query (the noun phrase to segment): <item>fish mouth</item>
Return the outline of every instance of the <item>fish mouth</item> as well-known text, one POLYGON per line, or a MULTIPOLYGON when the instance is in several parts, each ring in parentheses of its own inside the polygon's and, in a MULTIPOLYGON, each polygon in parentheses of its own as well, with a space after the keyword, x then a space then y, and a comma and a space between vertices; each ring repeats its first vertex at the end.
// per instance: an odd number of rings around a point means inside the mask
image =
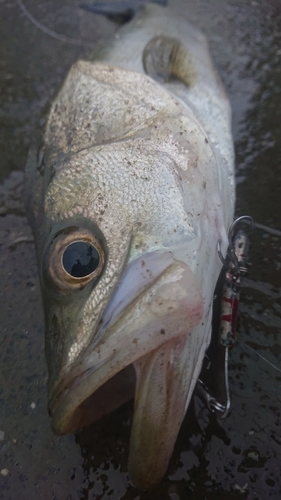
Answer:
POLYGON ((143 258, 137 258, 129 264, 117 289, 103 315, 102 322, 93 340, 72 365, 68 373, 61 376, 55 385, 49 388, 49 407, 54 433, 61 434, 74 432, 85 426, 134 397, 134 412, 131 435, 129 459, 129 474, 134 484, 142 489, 148 489, 161 480, 166 471, 185 412, 200 370, 206 346, 196 327, 203 318, 203 299, 194 275, 186 264, 173 258, 170 252, 154 252, 143 258))

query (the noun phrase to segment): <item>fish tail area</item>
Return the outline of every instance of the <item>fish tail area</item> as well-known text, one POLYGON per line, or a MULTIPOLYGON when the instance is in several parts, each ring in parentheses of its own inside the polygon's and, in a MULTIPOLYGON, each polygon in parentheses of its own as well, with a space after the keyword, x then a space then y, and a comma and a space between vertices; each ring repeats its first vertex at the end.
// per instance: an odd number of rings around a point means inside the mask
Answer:
POLYGON ((137 380, 134 407, 134 414, 131 435, 129 462, 129 474, 134 485, 143 490, 149 489, 158 483, 163 477, 167 469, 174 447, 180 427, 184 418, 187 404, 192 394, 197 376, 196 372, 200 370, 202 355, 198 346, 197 355, 194 356, 194 340, 192 333, 175 338, 139 359, 134 364, 137 380))

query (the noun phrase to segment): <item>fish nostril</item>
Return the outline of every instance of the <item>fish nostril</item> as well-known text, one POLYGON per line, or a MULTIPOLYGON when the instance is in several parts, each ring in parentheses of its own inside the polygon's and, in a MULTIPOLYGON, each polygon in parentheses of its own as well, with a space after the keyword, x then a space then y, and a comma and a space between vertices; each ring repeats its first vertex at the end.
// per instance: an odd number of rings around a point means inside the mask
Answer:
POLYGON ((49 406, 48 409, 47 409, 49 417, 52 418, 53 416, 53 411, 49 406))
POLYGON ((59 338, 60 334, 59 323, 56 314, 53 314, 52 319, 52 325, 51 332, 50 332, 53 339, 53 340, 57 341, 59 338))

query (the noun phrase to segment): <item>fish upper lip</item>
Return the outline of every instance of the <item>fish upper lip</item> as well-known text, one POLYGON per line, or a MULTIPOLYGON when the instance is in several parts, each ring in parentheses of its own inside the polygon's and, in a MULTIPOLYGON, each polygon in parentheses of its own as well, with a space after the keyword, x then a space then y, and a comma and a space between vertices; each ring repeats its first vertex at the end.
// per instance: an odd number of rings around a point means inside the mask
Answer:
MULTIPOLYGON (((116 295, 110 298, 110 306, 105 309, 102 317, 103 321, 94 332, 93 342, 91 342, 91 349, 97 348, 102 341, 103 333, 116 322, 127 306, 128 308, 138 295, 147 291, 154 281, 158 280, 160 274, 175 260, 170 252, 164 251, 154 251, 145 256, 141 255, 129 264, 124 274, 116 288, 121 289, 122 285, 126 287, 127 301, 125 297, 126 305, 122 304, 122 308, 120 310, 120 304, 116 303, 116 295), (127 293, 128 288, 130 288, 135 281, 134 269, 137 274, 138 280, 143 279, 143 283, 133 289, 133 294, 127 293), (149 274, 145 271, 150 267, 154 269, 154 275, 149 274), (162 265, 158 265, 162 260, 162 265), (129 280, 126 276, 129 275, 129 280)), ((80 353, 79 357, 69 369, 64 371, 62 370, 54 384, 50 384, 49 393, 49 413, 53 414, 60 398, 62 398, 69 392, 79 385, 79 383, 113 357, 114 353, 107 357, 108 359, 94 365, 80 372, 78 368, 80 359, 85 356, 88 346, 80 353)))
MULTIPOLYGON (((116 350, 109 355, 106 359, 89 367, 85 370, 77 373, 77 367, 79 366, 81 357, 84 357, 89 347, 80 353, 79 357, 74 364, 71 366, 69 371, 65 373, 61 373, 57 382, 49 392, 48 413, 53 417, 56 411, 56 409, 59 405, 61 400, 77 387, 87 378, 96 371, 103 365, 113 360, 116 355, 116 350)), ((96 332, 94 341, 91 345, 92 350, 98 349, 99 345, 103 344, 103 336, 100 331, 104 330, 105 333, 108 328, 113 328, 115 323, 119 320, 122 313, 112 321, 112 316, 105 322, 107 323, 101 325, 96 332)), ((150 282, 142 291, 142 293, 147 292, 152 285, 158 279, 158 275, 152 283, 150 282)), ((134 297, 132 301, 127 306, 128 308, 137 297, 134 297)), ((129 361, 128 365, 132 363, 129 361)), ((124 308, 123 313, 126 308, 124 308)))
POLYGON ((70 375, 72 370, 65 374, 63 374, 53 388, 49 395, 48 408, 48 412, 51 417, 53 417, 55 413, 57 407, 62 399, 69 393, 77 387, 89 376, 95 371, 99 369, 99 367, 111 359, 109 358, 101 363, 83 371, 78 375, 74 375, 70 380, 66 388, 65 377, 68 379, 69 374, 70 375))
MULTIPOLYGON (((67 373, 62 373, 57 382, 49 390, 49 412, 53 418, 52 427, 55 432, 61 434, 77 430, 71 423, 72 416, 83 402, 109 379, 147 353, 162 345, 175 336, 173 324, 177 325, 180 317, 182 325, 188 324, 189 318, 186 305, 188 300, 194 300, 191 306, 194 325, 199 322, 202 316, 203 304, 201 293, 194 277, 194 292, 190 296, 184 283, 186 270, 192 274, 187 265, 182 262, 175 262, 158 275, 137 295, 127 305, 109 324, 107 328, 99 338, 94 347, 90 344, 78 357, 67 373), (145 313, 135 318, 135 306, 142 303, 146 303, 145 313), (176 293, 170 295, 170 289, 173 285, 176 293), (81 357, 86 368, 82 370, 81 357), (161 333, 167 327, 167 335, 161 333), (152 332, 146 338, 147 330, 152 332), (98 378, 94 375, 99 372, 98 378)), ((184 325, 180 331, 176 331, 176 335, 185 334, 184 325)))

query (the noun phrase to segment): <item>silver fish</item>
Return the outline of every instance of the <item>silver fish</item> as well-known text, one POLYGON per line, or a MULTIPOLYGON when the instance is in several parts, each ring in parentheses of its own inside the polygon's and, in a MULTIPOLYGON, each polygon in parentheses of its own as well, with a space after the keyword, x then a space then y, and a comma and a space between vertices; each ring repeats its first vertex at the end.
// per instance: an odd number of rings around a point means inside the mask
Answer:
POLYGON ((210 338, 214 288, 222 265, 217 253, 217 241, 221 240, 222 254, 226 253, 228 242, 227 235, 234 213, 233 150, 230 105, 212 65, 204 36, 169 10, 155 5, 146 5, 137 16, 100 50, 94 61, 79 61, 73 65, 51 108, 41 147, 31 150, 26 170, 27 204, 28 215, 35 237, 46 323, 46 356, 49 373, 48 397, 53 430, 59 434, 74 432, 135 396, 128 469, 133 483, 141 489, 150 488, 161 480, 167 468, 179 430, 190 401, 210 338))

